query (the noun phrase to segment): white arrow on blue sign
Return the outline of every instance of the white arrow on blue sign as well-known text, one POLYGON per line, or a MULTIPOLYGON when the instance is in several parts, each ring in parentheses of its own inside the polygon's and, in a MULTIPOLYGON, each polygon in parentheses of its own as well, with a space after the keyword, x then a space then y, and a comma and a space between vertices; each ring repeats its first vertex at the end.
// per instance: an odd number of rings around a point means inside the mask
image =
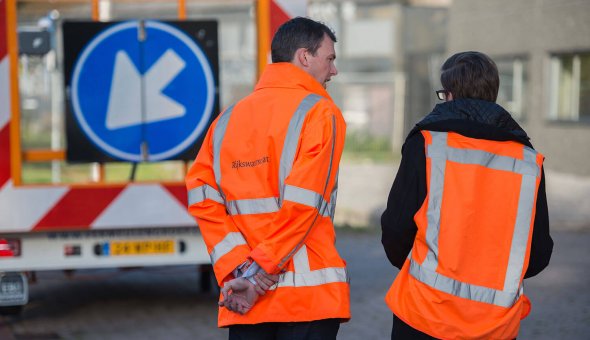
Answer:
POLYGON ((72 76, 72 104, 75 117, 83 131, 95 145, 110 156, 127 161, 156 161, 168 159, 177 155, 193 144, 206 129, 214 107, 215 87, 211 66, 201 48, 186 34, 173 26, 157 21, 145 21, 144 27, 147 38, 143 42, 138 40, 140 26, 138 21, 130 21, 113 25, 93 38, 85 48, 76 62, 72 76), (145 141, 148 150, 147 159, 143 156, 142 145, 145 141))

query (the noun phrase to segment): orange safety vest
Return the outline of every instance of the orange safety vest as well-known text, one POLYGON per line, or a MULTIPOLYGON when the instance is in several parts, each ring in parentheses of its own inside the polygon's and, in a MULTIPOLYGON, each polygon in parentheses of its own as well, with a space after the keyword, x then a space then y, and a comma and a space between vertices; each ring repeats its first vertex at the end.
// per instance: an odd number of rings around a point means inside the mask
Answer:
POLYGON ((520 321, 530 310, 530 304, 523 292, 523 279, 528 264, 538 188, 540 182, 543 156, 531 148, 513 141, 493 141, 470 138, 451 132, 422 131, 425 140, 427 175, 427 197, 414 218, 418 228, 413 248, 385 298, 388 305, 395 315, 412 327, 434 337, 444 339, 514 339, 518 333, 520 321))
POLYGON ((252 310, 243 316, 220 307, 218 325, 222 327, 235 324, 251 324, 265 322, 287 322, 310 321, 331 318, 350 319, 349 302, 349 286, 345 263, 336 250, 333 220, 336 199, 338 166, 343 148, 346 125, 342 115, 325 90, 313 77, 290 63, 278 63, 267 66, 253 93, 225 111, 214 121, 208 132, 200 151, 186 178, 189 195, 189 210, 196 218, 209 252, 219 286, 225 281, 233 278, 232 271, 247 259, 254 259, 268 274, 282 273, 276 288, 259 298, 252 310))

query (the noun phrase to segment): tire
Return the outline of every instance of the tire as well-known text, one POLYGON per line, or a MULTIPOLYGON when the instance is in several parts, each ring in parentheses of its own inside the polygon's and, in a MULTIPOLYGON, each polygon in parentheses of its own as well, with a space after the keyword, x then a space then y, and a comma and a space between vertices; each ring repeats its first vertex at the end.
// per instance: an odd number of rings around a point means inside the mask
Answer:
POLYGON ((24 306, 22 305, 18 305, 16 306, 4 306, 0 307, 0 315, 10 316, 14 316, 19 315, 21 314, 24 308, 24 306))
POLYGON ((211 282, 213 278, 213 270, 211 265, 200 265, 199 268, 200 275, 199 278, 199 287, 201 292, 205 292, 206 293, 211 292, 212 287, 212 283, 211 282))

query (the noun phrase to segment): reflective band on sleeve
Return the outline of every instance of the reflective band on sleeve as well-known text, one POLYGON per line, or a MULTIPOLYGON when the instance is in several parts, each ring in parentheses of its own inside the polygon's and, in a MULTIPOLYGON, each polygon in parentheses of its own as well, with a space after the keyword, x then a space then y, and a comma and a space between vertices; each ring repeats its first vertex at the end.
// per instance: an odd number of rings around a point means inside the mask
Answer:
POLYGON ((465 298, 471 300, 492 304, 503 307, 510 307, 516 302, 520 295, 521 290, 509 291, 502 291, 480 286, 469 284, 452 279, 418 264, 412 259, 410 262, 410 267, 409 271, 411 275, 419 281, 431 287, 443 292, 459 297, 465 298))
POLYGON ((222 204, 224 203, 222 198, 219 192, 210 186, 206 184, 192 189, 188 193, 188 202, 189 206, 199 203, 203 202, 206 198, 222 204))
POLYGON ((536 184, 537 178, 540 174, 540 168, 536 161, 537 152, 530 148, 523 145, 524 160, 494 154, 479 150, 452 148, 447 145, 447 132, 430 132, 432 139, 432 144, 428 146, 427 156, 431 159, 428 200, 426 240, 428 248, 426 258, 422 264, 416 263, 410 254, 410 274, 418 280, 436 289, 459 297, 506 307, 512 306, 522 293, 522 287, 521 278, 524 267, 525 254, 532 220, 532 212, 534 207, 536 184), (522 176, 516 217, 503 290, 498 290, 462 282, 445 276, 437 272, 439 248, 438 240, 440 228, 441 207, 444 188, 444 179, 447 160, 464 164, 476 164, 493 169, 513 172, 522 176))
MULTIPOLYGON (((294 202, 306 205, 319 210, 320 214, 324 217, 333 217, 334 206, 335 202, 328 203, 317 193, 313 191, 293 186, 287 185, 285 189, 285 199, 294 202)), ((256 214, 273 213, 280 210, 277 197, 268 197, 270 198, 247 199, 228 201, 227 204, 228 210, 231 215, 239 215, 256 214)), ((224 203, 219 194, 219 199, 221 199, 220 203, 224 203)))
POLYGON ((328 205, 325 212, 323 213, 322 214, 323 217, 330 217, 333 223, 334 218, 336 205, 336 201, 331 201, 328 205))
POLYGON ((336 178, 334 186, 332 192, 330 196, 330 200, 329 209, 328 207, 330 217, 333 222, 335 213, 338 189, 338 185, 339 169, 338 169, 336 174, 336 178))
MULTIPOLYGON (((349 282, 346 268, 336 267, 328 267, 330 268, 325 268, 302 273, 295 273, 290 271, 283 274, 281 274, 277 287, 279 288, 284 287, 304 287, 317 286, 332 283, 347 283, 349 282)), ((277 289, 274 287, 270 289, 277 289)))
POLYGON ((273 197, 268 198, 250 199, 235 200, 227 202, 229 212, 233 215, 259 214, 268 213, 272 213, 278 211, 279 209, 277 198, 273 197))
POLYGON ((290 121, 284 143, 280 160, 279 169, 279 204, 282 204, 285 179, 290 173, 298 146, 303 123, 308 112, 322 97, 315 94, 310 94, 302 100, 290 121))
POLYGON ((241 245, 245 245, 247 244, 243 236, 240 232, 230 232, 225 236, 223 240, 216 244, 210 254, 211 262, 214 265, 217 261, 220 258, 231 251, 236 247, 241 245))
POLYGON ((220 160, 221 146, 227 127, 231 114, 233 110, 234 106, 232 105, 222 113, 216 125, 213 135, 213 167, 215 179, 219 192, 225 201, 225 196, 221 188, 221 169, 220 160))
POLYGON ((326 202, 321 195, 311 190, 306 189, 290 185, 285 185, 285 191, 284 200, 290 201, 309 206, 313 208, 317 209, 322 216, 327 217, 331 216, 331 205, 326 202))

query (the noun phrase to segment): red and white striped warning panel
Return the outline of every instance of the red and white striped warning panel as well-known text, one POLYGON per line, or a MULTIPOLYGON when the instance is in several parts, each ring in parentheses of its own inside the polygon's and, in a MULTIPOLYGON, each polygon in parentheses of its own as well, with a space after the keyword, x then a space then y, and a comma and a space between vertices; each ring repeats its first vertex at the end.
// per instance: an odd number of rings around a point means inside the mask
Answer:
POLYGON ((307 0, 270 0, 270 29, 271 39, 274 34, 277 30, 280 25, 289 20, 295 17, 300 16, 306 16, 307 6, 307 0))
POLYGON ((113 229, 143 227, 172 227, 197 225, 186 209, 186 190, 183 185, 139 184, 131 184, 120 187, 102 187, 72 188, 65 186, 33 187, 25 186, 14 187, 9 180, 0 190, 0 233, 9 232, 86 229, 113 229))
POLYGON ((10 57, 11 50, 16 57, 16 39, 8 40, 8 25, 7 4, 6 0, 0 0, 0 233, 58 230, 103 229, 124 229, 146 227, 165 227, 196 226, 195 221, 186 209, 187 199, 184 183, 171 184, 149 183, 102 187, 32 186, 25 185, 15 186, 11 180, 10 129, 12 112, 19 109, 11 106, 11 91, 17 91, 11 79, 17 74, 11 74, 10 57), (13 41, 13 46, 9 46, 9 41, 13 41))

